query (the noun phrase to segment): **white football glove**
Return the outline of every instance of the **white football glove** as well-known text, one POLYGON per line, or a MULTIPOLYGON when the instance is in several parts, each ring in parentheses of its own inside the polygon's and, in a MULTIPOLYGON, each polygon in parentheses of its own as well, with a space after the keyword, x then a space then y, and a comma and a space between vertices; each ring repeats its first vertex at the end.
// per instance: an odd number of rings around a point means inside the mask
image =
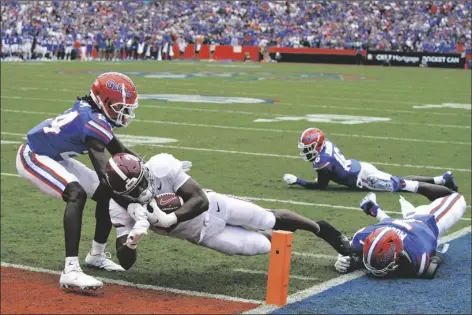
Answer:
POLYGON ((185 173, 189 172, 191 167, 192 167, 192 162, 190 161, 181 161, 182 169, 185 173))
POLYGON ((147 219, 153 226, 163 228, 167 228, 177 223, 177 218, 175 214, 176 213, 172 213, 168 214, 163 211, 158 207, 157 203, 154 198, 149 205, 152 207, 153 211, 152 213, 146 210, 147 219))
POLYGON ((337 260, 334 265, 337 272, 338 271, 340 273, 347 273, 349 266, 350 268, 351 257, 349 256, 343 256, 340 254, 338 254, 337 260))
POLYGON ((147 220, 141 220, 136 222, 132 230, 128 235, 127 239, 124 245, 125 245, 132 249, 136 249, 137 245, 137 244, 142 237, 143 236, 147 234, 147 231, 150 226, 149 220, 145 219, 147 220))
POLYGON ((283 176, 283 180, 289 185, 293 185, 292 184, 296 183, 297 179, 298 178, 294 175, 290 174, 286 174, 283 176))

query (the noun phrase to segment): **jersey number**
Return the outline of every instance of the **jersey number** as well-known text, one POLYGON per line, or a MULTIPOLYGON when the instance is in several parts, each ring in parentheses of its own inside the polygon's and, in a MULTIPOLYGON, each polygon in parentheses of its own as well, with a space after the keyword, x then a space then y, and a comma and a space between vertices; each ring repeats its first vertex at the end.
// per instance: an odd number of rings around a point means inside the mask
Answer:
POLYGON ((351 161, 345 159, 344 155, 341 152, 337 147, 334 147, 334 156, 338 163, 342 166, 345 171, 349 171, 351 166, 351 161))
POLYGON ((61 131, 61 127, 62 127, 72 122, 79 114, 77 111, 73 111, 66 114, 61 115, 53 119, 50 124, 50 127, 44 127, 43 130, 46 133, 52 133, 57 134, 61 131))

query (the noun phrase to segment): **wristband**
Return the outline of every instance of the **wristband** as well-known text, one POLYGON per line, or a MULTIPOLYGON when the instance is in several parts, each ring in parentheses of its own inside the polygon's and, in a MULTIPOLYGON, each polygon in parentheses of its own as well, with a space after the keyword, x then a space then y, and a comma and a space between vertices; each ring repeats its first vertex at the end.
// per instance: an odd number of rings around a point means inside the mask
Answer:
POLYGON ((297 177, 296 184, 300 185, 301 186, 305 186, 307 183, 305 180, 297 177))

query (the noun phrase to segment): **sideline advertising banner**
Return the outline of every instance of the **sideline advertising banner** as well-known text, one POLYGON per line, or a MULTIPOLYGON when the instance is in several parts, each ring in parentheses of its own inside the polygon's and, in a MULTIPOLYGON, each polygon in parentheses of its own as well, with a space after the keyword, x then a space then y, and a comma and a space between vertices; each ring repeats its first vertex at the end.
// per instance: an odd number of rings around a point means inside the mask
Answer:
POLYGON ((368 50, 365 59, 365 64, 370 65, 403 66, 426 67, 458 68, 464 69, 465 59, 459 54, 445 54, 439 53, 417 52, 407 52, 385 51, 372 51, 368 50))

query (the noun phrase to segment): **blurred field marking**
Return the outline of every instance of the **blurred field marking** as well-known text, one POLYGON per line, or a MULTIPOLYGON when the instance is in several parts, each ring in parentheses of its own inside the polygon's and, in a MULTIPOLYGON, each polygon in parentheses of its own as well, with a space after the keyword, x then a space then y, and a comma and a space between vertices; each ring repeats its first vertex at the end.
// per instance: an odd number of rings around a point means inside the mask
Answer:
MULTIPOLYGON (((428 86, 411 86, 411 84, 390 84, 387 86, 378 85, 373 88, 371 83, 383 83, 376 80, 355 80, 351 81, 347 80, 335 80, 327 81, 320 78, 301 80, 291 80, 287 76, 295 72, 285 72, 263 71, 234 71, 238 73, 244 72, 246 74, 238 76, 241 78, 255 78, 264 77, 257 73, 272 73, 267 80, 263 80, 264 84, 268 85, 284 83, 295 83, 299 86, 305 84, 312 84, 316 82, 316 88, 339 88, 340 86, 351 94, 358 95, 362 95, 367 94, 361 89, 370 89, 374 88, 378 95, 385 95, 390 98, 399 94, 391 92, 396 91, 401 92, 401 95, 412 95, 417 96, 419 92, 437 93, 442 95, 449 94, 452 96, 469 96, 469 94, 462 89, 458 88, 454 89, 433 90, 428 86), (272 80, 269 78, 278 76, 288 79, 285 80, 272 80)), ((133 76, 132 72, 137 72, 152 75, 160 71, 150 72, 144 70, 142 71, 130 71, 129 75, 138 80, 142 80, 148 82, 158 83, 166 88, 173 88, 181 90, 183 86, 188 91, 192 89, 188 87, 199 87, 195 91, 205 91, 200 87, 209 79, 214 81, 222 78, 215 76, 205 76, 199 77, 200 81, 177 78, 179 87, 175 87, 173 80, 167 80, 141 76, 133 76)), ((233 80, 232 83, 238 84, 244 84, 244 90, 255 90, 259 93, 263 87, 252 85, 258 81, 233 80)), ((316 99, 320 96, 300 95, 307 91, 303 88, 289 87, 292 92, 294 92, 293 98, 304 99, 316 99)), ((27 82, 33 81, 30 77, 39 77, 43 78, 50 77, 50 75, 36 74, 31 74, 28 78, 16 79, 10 81, 27 82)), ((377 102, 390 103, 414 104, 416 102, 398 100, 376 99, 377 102)), ((192 72, 173 72, 165 68, 163 71, 175 74, 188 75, 195 72, 205 73, 209 71, 196 71, 192 68, 192 72)), ((227 87, 227 83, 212 82, 211 87, 227 87)), ((336 74, 345 76, 350 74, 344 74, 322 71, 315 74, 323 73, 336 74)), ((41 82, 56 84, 58 81, 50 80, 41 80, 41 82)), ((84 70, 84 72, 77 74, 87 75, 90 70, 84 70)), ((230 80, 234 79, 234 77, 223 77, 222 79, 230 80)), ((325 97, 321 96, 321 98, 334 99, 340 99, 335 97, 325 97)), ((226 71, 218 71, 214 73, 227 73, 231 70, 226 71)), ((70 87, 75 87, 80 85, 74 84, 70 87)), ((297 71, 296 74, 305 74, 297 71)), ((347 100, 353 100, 350 98, 343 98, 347 100)), ((280 95, 278 94, 266 94, 269 95, 280 95)), ((97 70, 97 75, 101 72, 97 70)), ((215 90, 209 90, 211 93, 215 90)), ((360 77, 362 75, 354 75, 360 77)))
MULTIPOLYGON (((203 108, 187 107, 168 106, 160 105, 140 105, 140 107, 149 108, 155 108, 176 110, 187 111, 210 112, 217 113, 240 114, 244 115, 265 116, 273 117, 280 116, 286 116, 287 114, 268 113, 264 113, 245 111, 226 110, 212 109, 203 108)), ((437 124, 415 123, 406 123, 387 121, 389 122, 376 122, 376 124, 385 123, 385 124, 402 125, 426 126, 435 127, 453 128, 466 129, 470 129, 470 126, 452 125, 437 124)), ((326 106, 326 108, 334 108, 332 107, 326 106)))
MULTIPOLYGON (((138 284, 126 281, 112 279, 100 277, 94 277, 105 283, 119 285, 136 288, 152 290, 157 291, 170 292, 176 294, 180 294, 189 296, 211 298, 235 302, 261 304, 265 302, 258 300, 247 299, 223 295, 215 294, 196 291, 177 289, 166 287, 157 286, 142 284, 138 284)), ((17 264, 12 264, 2 261, 1 264, 2 267, 7 267, 36 272, 51 274, 56 275, 60 275, 62 271, 57 271, 48 269, 33 267, 17 264)))
POLYGON ((23 142, 15 141, 3 140, 2 138, 1 142, 2 146, 4 144, 19 144, 23 142))
MULTIPOLYGON (((235 130, 254 131, 268 132, 287 133, 300 134, 300 131, 279 129, 264 128, 244 127, 233 126, 200 124, 192 123, 188 123, 173 121, 147 120, 139 119, 134 119, 134 121, 139 122, 146 123, 167 125, 186 126, 206 128, 235 130)), ((374 136, 353 134, 347 134, 331 133, 330 135, 342 137, 364 138, 369 139, 387 140, 407 142, 436 143, 454 145, 464 145, 471 146, 470 142, 453 141, 420 139, 408 138, 402 138, 378 136, 374 136)), ((15 110, 2 108, 1 112, 12 112, 25 114, 42 115, 60 115, 57 113, 35 111, 15 110)))
MULTIPOLYGON (((176 146, 170 145, 150 144, 146 144, 142 146, 148 146, 164 148, 195 151, 214 152, 232 154, 248 155, 252 156, 273 157, 279 158, 300 159, 299 156, 284 155, 265 153, 250 152, 238 151, 215 149, 202 148, 194 147, 176 146)), ((397 167, 416 168, 423 169, 448 170, 459 172, 471 172, 471 169, 452 168, 439 166, 424 166, 420 165, 400 164, 377 162, 367 162, 376 165, 392 166, 397 167)), ((25 137, 25 134, 6 132, 2 131, 1 134, 25 137)))
MULTIPOLYGON (((348 110, 371 111, 402 113, 415 114, 428 115, 451 116, 463 116, 463 114, 456 112, 452 113, 440 112, 436 112, 426 111, 422 112, 419 110, 409 110, 391 109, 381 108, 359 107, 342 106, 328 105, 320 105, 297 103, 293 103, 281 101, 276 104, 279 105, 287 105, 291 107, 295 106, 299 106, 303 108, 315 108, 338 109, 348 110)), ((52 101, 57 102, 70 103, 71 99, 67 100, 63 99, 56 99, 40 98, 17 96, 6 96, 2 95, 1 98, 14 99, 37 100, 52 101)), ((238 92, 237 95, 242 95, 256 97, 252 93, 248 93, 238 92)), ((264 97, 268 97, 272 96, 279 97, 280 95, 276 94, 272 95, 263 93, 260 94, 264 94, 264 97)), ((191 90, 187 89, 186 91, 191 92, 195 92, 202 93, 202 91, 197 89, 195 90, 191 90)), ((379 100, 368 99, 368 101, 372 103, 379 102, 379 100)), ((412 105, 424 104, 426 102, 413 102, 412 105)), ((65 91, 76 92, 75 90, 57 89, 60 91, 65 91)), ((350 98, 343 98, 343 100, 355 100, 350 98)), ((8 89, 2 89, 2 91, 8 91, 8 89)), ((41 89, 39 88, 32 88, 35 89, 41 89)), ((52 91, 52 89, 46 89, 52 91)), ((182 90, 176 90, 180 92, 182 90)), ((322 96, 317 98, 323 98, 322 96)))
MULTIPOLYGON (((329 289, 334 287, 345 283, 363 276, 366 274, 365 270, 360 270, 337 277, 316 285, 310 288, 302 290, 293 294, 288 297, 287 305, 283 306, 285 307, 289 304, 295 303, 318 294, 329 289)), ((454 240, 471 232, 471 226, 467 226, 451 234, 445 236, 439 239, 439 245, 454 240)), ((243 314, 266 314, 274 311, 280 308, 276 306, 264 304, 256 308, 242 313, 243 314)))
MULTIPOLYGON (((251 274, 255 274, 268 275, 268 272, 266 271, 259 270, 255 270, 236 268, 238 269, 232 269, 233 272, 238 272, 251 274)), ((298 275, 294 275, 290 274, 290 278, 293 279, 311 281, 316 281, 320 278, 303 276, 298 275)))
POLYGON ((300 252, 292 252, 292 255, 304 257, 308 257, 318 259, 318 258, 321 259, 335 260, 337 259, 337 255, 336 255, 316 254, 300 252))
MULTIPOLYGON (((274 199, 268 198, 264 198, 245 196, 240 197, 250 200, 256 201, 260 201, 276 203, 281 203, 297 205, 304 206, 321 207, 339 209, 347 210, 362 211, 359 207, 347 206, 338 205, 324 204, 313 203, 307 202, 287 200, 274 199)), ((17 174, 7 173, 2 172, 1 174, 2 176, 17 177, 21 177, 17 174)), ((385 213, 394 214, 402 214, 402 212, 394 211, 388 211, 384 210, 385 213)), ((471 218, 462 218, 460 220, 471 221, 471 218)), ((471 208, 470 204, 467 208, 471 208)))

